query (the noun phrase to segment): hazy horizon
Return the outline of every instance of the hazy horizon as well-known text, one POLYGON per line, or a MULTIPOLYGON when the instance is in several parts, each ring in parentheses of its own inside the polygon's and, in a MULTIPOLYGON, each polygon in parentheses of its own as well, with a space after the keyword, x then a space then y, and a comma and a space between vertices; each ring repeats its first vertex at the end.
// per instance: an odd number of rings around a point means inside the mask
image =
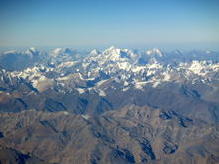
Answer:
POLYGON ((210 0, 172 1, 161 1, 163 0, 147 1, 139 0, 138 2, 129 0, 128 1, 120 0, 102 1, 98 0, 90 1, 83 0, 69 1, 61 1, 57 0, 51 1, 34 1, 32 0, 28 1, 24 0, 18 1, 13 0, 7 1, 0 1, 0 19, 1 23, 0 38, 0 47, 64 47, 87 48, 104 48, 113 45, 120 47, 133 48, 155 47, 169 49, 175 49, 179 48, 186 49, 210 49, 219 50, 219 16, 219 1, 215 0, 210 0))

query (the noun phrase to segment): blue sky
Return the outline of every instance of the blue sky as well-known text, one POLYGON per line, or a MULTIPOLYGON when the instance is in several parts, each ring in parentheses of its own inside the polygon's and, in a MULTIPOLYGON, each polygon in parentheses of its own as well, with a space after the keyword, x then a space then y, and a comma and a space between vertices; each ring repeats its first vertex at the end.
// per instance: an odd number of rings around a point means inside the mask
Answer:
POLYGON ((113 45, 127 47, 164 47, 211 48, 215 48, 219 47, 219 0, 70 0, 0 0, 0 46, 34 46, 38 47, 43 46, 49 46, 92 47, 103 47, 113 45))

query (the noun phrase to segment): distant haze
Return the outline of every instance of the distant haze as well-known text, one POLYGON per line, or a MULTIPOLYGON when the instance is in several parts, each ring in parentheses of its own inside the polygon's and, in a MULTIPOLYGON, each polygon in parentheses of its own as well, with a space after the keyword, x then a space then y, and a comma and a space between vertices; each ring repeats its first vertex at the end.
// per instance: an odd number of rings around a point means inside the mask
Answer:
POLYGON ((59 0, 0 0, 0 47, 45 46, 49 46, 53 47, 58 46, 85 47, 106 47, 111 45, 127 47, 152 47, 175 48, 206 48, 219 49, 219 0, 126 0, 67 0, 65 1, 59 0))

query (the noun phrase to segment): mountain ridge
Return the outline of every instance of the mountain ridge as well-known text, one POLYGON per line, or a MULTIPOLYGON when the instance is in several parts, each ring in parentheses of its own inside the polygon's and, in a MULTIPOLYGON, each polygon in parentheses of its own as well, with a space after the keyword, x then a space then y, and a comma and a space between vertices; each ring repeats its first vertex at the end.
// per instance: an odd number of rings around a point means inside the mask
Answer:
MULTIPOLYGON (((219 163, 219 151, 218 147, 219 139, 218 133, 219 113, 219 52, 207 51, 175 51, 167 52, 158 49, 146 50, 132 50, 113 47, 104 50, 83 51, 67 48, 62 48, 46 51, 41 51, 33 48, 25 51, 13 51, 0 55, 0 145, 9 153, 5 155, 13 160, 23 155, 29 155, 28 157, 48 163, 85 163, 98 164, 107 163, 111 164, 132 163, 199 163, 203 164, 214 163, 219 163)), ((0 163, 3 159, 0 150, 0 163)))

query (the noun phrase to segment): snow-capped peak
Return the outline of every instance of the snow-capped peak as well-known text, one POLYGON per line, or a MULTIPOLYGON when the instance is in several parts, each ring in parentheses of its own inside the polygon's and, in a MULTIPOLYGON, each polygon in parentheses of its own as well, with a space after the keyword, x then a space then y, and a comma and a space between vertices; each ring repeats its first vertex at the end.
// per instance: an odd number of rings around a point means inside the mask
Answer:
POLYGON ((108 50, 118 49, 114 46, 112 46, 107 49, 108 50))
POLYGON ((55 48, 54 50, 53 48, 49 54, 50 56, 55 57, 59 56, 61 54, 62 50, 62 48, 55 48))
POLYGON ((8 54, 16 53, 18 51, 14 50, 11 50, 3 52, 3 54, 7 55, 8 54))
POLYGON ((103 53, 105 54, 108 53, 116 53, 120 52, 120 49, 116 48, 115 46, 111 46, 110 48, 105 49, 103 53))
POLYGON ((30 47, 29 50, 33 51, 31 52, 36 52, 38 50, 34 47, 30 47))
POLYGON ((101 53, 97 50, 97 49, 93 49, 90 53, 90 55, 97 55, 101 53))
POLYGON ((39 52, 36 48, 32 47, 28 49, 24 52, 24 53, 31 56, 34 55, 38 54, 38 52, 39 52))
POLYGON ((62 50, 62 48, 57 48, 51 51, 55 54, 59 54, 62 50))
POLYGON ((151 50, 147 50, 146 53, 148 55, 156 55, 160 57, 164 56, 163 55, 163 54, 160 49, 154 48, 151 50))

